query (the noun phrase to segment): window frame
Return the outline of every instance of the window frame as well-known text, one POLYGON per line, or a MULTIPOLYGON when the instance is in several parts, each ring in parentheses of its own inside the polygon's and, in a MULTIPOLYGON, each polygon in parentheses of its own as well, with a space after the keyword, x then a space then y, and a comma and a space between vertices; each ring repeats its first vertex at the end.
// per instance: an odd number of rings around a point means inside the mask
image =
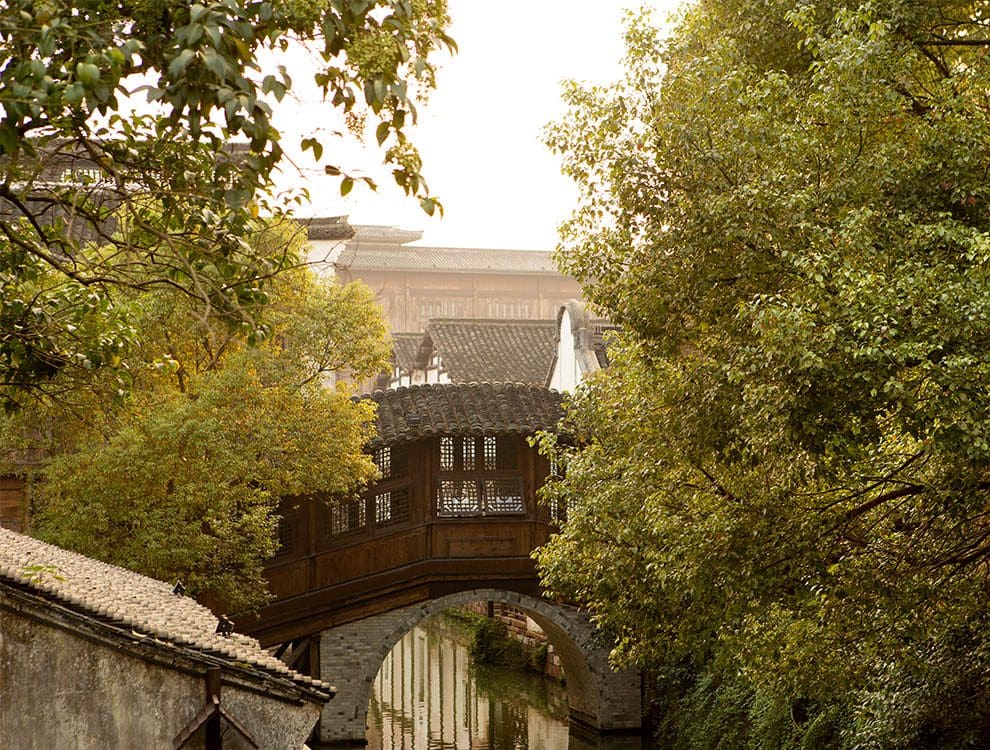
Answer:
POLYGON ((434 453, 437 472, 431 488, 431 513, 436 520, 448 521, 457 519, 516 518, 527 516, 531 510, 526 491, 521 453, 518 440, 506 435, 443 435, 437 439, 434 453), (474 484, 477 510, 456 512, 441 510, 443 485, 449 481, 474 484), (511 483, 517 494, 503 497, 519 497, 519 510, 492 510, 495 500, 489 491, 491 482, 511 483), (494 445, 493 461, 489 461, 489 445, 494 445), (452 462, 445 457, 448 452, 446 445, 451 445, 452 462))

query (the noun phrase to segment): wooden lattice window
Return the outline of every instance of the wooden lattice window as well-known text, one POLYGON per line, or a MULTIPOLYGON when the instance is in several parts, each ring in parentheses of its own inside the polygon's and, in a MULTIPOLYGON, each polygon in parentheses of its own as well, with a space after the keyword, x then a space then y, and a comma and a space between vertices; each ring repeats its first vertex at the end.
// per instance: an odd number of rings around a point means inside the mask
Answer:
POLYGON ((390 478, 392 469, 391 464, 391 447, 385 447, 375 450, 373 459, 383 478, 390 478))
POLYGON ((509 513, 523 513, 525 509, 522 491, 522 482, 518 479, 492 479, 483 481, 483 487, 486 513, 490 514, 509 513))
POLYGON ((518 468, 518 455, 515 444, 511 439, 493 436, 478 437, 447 437, 440 437, 440 470, 444 472, 457 471, 481 471, 488 472, 504 470, 514 470, 518 468))
POLYGON ((329 502, 329 532, 331 536, 338 536, 364 529, 367 523, 365 500, 361 499, 334 499, 329 502))
POLYGON ((492 436, 478 437, 447 437, 440 438, 439 450, 440 478, 436 486, 435 509, 438 517, 454 517, 525 513, 526 509, 522 479, 518 471, 518 443, 509 438, 492 436))
POLYGON ((389 527, 409 521, 411 516, 412 492, 410 485, 410 462, 408 446, 403 445, 380 446, 372 452, 372 458, 381 475, 379 481, 366 492, 362 501, 362 524, 366 517, 369 530, 389 527))
POLYGON ((440 466, 442 471, 453 471, 456 465, 455 456, 455 439, 451 437, 442 437, 440 440, 440 466))
POLYGON ((497 454, 498 442, 496 437, 489 436, 484 438, 484 466, 485 470, 490 471, 496 470, 497 466, 497 454))
POLYGON ((479 515, 482 509, 478 484, 475 480, 441 480, 438 495, 438 515, 445 517, 465 515, 479 515))
POLYGON ((278 547, 275 555, 283 555, 292 551, 295 545, 296 540, 297 526, 295 519, 284 516, 280 516, 278 523, 277 531, 278 547))
POLYGON ((389 526, 407 521, 410 515, 410 495, 408 487, 390 489, 376 494, 374 498, 375 524, 379 527, 389 526))
POLYGON ((475 440, 471 439, 462 439, 462 460, 463 470, 468 471, 472 471, 476 468, 475 447, 475 440))
POLYGON ((382 481, 406 477, 408 473, 408 455, 405 449, 398 447, 386 446, 374 450, 373 459, 382 476, 382 481))

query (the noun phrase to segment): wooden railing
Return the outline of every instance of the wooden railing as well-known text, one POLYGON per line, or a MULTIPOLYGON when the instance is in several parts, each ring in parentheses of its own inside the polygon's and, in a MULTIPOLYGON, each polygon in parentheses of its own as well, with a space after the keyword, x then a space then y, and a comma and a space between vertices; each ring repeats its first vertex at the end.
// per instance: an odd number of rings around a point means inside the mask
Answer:
POLYGON ((534 549, 548 540, 549 526, 524 515, 480 518, 436 520, 369 536, 355 536, 349 544, 346 539, 340 539, 337 546, 300 557, 282 560, 276 558, 269 563, 266 572, 272 594, 278 599, 293 597, 318 589, 385 573, 427 560, 528 558, 534 549))

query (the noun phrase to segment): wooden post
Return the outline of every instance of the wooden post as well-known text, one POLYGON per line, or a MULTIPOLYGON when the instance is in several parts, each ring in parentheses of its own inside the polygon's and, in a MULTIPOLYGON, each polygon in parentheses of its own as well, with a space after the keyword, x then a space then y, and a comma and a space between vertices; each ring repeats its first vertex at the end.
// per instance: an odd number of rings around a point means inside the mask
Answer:
MULTIPOLYGON (((221 719, 221 714, 219 710, 215 710, 205 724, 205 750, 222 750, 221 719)), ((206 681, 207 703, 215 706, 219 709, 221 690, 221 670, 217 668, 208 668, 206 672, 206 681)))
POLYGON ((321 637, 319 632, 317 634, 310 636, 308 652, 309 662, 309 676, 317 679, 321 679, 320 650, 320 643, 321 637))

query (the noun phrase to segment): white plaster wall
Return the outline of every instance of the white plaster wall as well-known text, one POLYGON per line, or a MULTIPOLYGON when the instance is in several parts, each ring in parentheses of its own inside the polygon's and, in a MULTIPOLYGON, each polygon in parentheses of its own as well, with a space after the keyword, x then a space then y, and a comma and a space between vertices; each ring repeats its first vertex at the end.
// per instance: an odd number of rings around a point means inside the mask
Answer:
POLYGON ((307 254, 307 258, 314 272, 321 276, 334 277, 334 268, 333 263, 344 247, 343 243, 339 240, 314 240, 310 242, 311 248, 307 254))
POLYGON ((569 392, 574 390, 580 381, 580 374, 574 347, 574 339, 569 311, 565 310, 561 316, 556 364, 550 383, 550 388, 562 392, 569 392))

